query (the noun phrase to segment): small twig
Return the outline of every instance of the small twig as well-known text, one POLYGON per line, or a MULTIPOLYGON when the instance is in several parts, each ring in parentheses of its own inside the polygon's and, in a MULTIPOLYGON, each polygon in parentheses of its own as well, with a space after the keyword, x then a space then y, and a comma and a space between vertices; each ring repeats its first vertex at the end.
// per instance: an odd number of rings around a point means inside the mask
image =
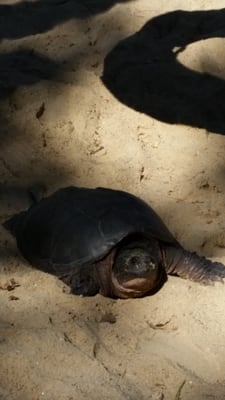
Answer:
POLYGON ((69 337, 65 331, 64 334, 63 332, 65 342, 68 342, 73 345, 73 342, 72 341, 69 337))
POLYGON ((10 297, 9 295, 9 300, 14 301, 19 300, 19 297, 12 295, 10 297))
POLYGON ((181 400, 181 393, 184 386, 186 382, 185 379, 180 385, 175 396, 174 400, 181 400))
POLYGON ((107 312, 101 316, 100 323, 104 322, 108 322, 108 323, 112 324, 116 323, 116 317, 113 313, 109 312, 107 312))
POLYGON ((39 108, 36 113, 36 118, 39 119, 41 118, 45 111, 45 103, 43 102, 39 108))
POLYGON ((4 290, 11 291, 18 287, 20 287, 20 284, 17 282, 16 282, 14 278, 11 278, 9 282, 4 283, 6 284, 1 284, 0 282, 0 290, 4 290))
POLYGON ((164 323, 160 323, 154 324, 148 321, 146 321, 149 327, 156 330, 158 329, 162 329, 161 330, 165 328, 171 321, 171 319, 168 320, 164 323))

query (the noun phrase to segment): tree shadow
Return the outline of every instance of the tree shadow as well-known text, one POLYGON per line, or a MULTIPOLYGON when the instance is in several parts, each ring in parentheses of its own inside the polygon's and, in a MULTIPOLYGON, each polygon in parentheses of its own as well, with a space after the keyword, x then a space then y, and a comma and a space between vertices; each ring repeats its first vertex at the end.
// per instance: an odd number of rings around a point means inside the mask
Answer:
POLYGON ((0 98, 8 97, 16 88, 22 85, 32 85, 42 80, 53 80, 60 68, 59 64, 47 57, 36 52, 32 49, 25 49, 27 48, 3 54, 0 54, 0 98))
POLYGON ((31 2, 23 1, 15 4, 9 5, 6 4, 0 5, 0 38, 5 38, 9 39, 16 38, 20 38, 31 35, 42 33, 48 31, 58 24, 65 22, 74 18, 81 19, 87 18, 106 11, 118 3, 132 1, 130 0, 38 0, 40 1, 31 2))
POLYGON ((183 51, 188 44, 205 39, 225 36, 225 9, 220 10, 198 11, 174 11, 154 18, 147 23, 140 31, 120 42, 105 58, 103 75, 102 79, 107 88, 123 103, 136 110, 147 114, 161 121, 173 124, 183 124, 205 129, 215 133, 225 134, 225 81, 208 73, 201 73, 191 70, 180 63, 177 58, 178 54, 183 51))
MULTIPOLYGON (((52 58, 42 54, 42 46, 40 51, 34 50, 35 42, 32 37, 30 43, 22 41, 15 47, 16 41, 5 42, 0 53, 0 140, 1 144, 0 153, 0 206, 1 214, 6 216, 13 207, 8 207, 8 202, 12 203, 14 197, 14 213, 19 208, 26 208, 29 201, 29 186, 52 185, 56 187, 65 186, 71 174, 71 166, 66 162, 64 157, 58 157, 57 151, 49 157, 54 145, 47 145, 45 130, 48 136, 48 123, 44 123, 41 118, 46 102, 51 103, 51 82, 53 82, 53 90, 57 83, 66 85, 68 77, 63 75, 67 73, 75 86, 82 75, 77 76, 77 72, 84 68, 85 62, 95 56, 95 49, 89 43, 83 42, 84 32, 80 32, 80 46, 75 46, 69 57, 65 49, 65 58, 62 50, 60 61, 56 61, 52 58), (26 112, 32 113, 30 118, 26 118, 26 112), (27 199, 22 207, 22 200, 27 199), (35 156, 32 161, 32 152, 35 156), (36 92, 42 95, 36 96, 36 92), (28 102, 31 106, 27 107, 28 102), (40 104, 36 104, 40 100, 40 104)), ((75 18, 85 19, 107 10, 118 3, 126 2, 132 0, 87 0, 83 1, 75 0, 39 0, 28 2, 24 1, 9 5, 0 4, 0 38, 19 38, 44 32, 59 24, 75 18)), ((61 49, 61 40, 56 41, 61 49)), ((95 21, 89 24, 95 26, 95 21)), ((63 90, 60 95, 63 100, 63 90)), ((74 177, 76 174, 76 164, 75 166, 74 177)))
MULTIPOLYGON (((47 183, 59 185, 63 183, 67 176, 67 169, 64 164, 64 160, 60 159, 57 163, 45 155, 44 150, 40 146, 34 147, 34 140, 36 133, 34 130, 35 123, 25 130, 15 122, 14 113, 17 111, 22 121, 23 117, 23 109, 16 110, 16 104, 11 104, 14 94, 18 88, 23 87, 28 88, 41 82, 45 85, 50 81, 60 81, 61 65, 33 50, 26 49, 0 54, 0 123, 1 127, 0 134, 0 141, 1 145, 0 152, 0 220, 3 220, 16 211, 29 207, 32 203, 31 192, 40 190, 40 194, 44 194, 47 183), (35 163, 32 163, 32 153, 36 158, 35 163)), ((37 110, 37 114, 32 117, 38 121, 40 110, 37 110)), ((2 239, 0 236, 0 242, 4 243, 4 234, 2 239)), ((4 252, 2 248, 0 251, 1 257, 4 252)))
MULTIPOLYGON (((13 130, 11 126, 13 123, 13 115, 8 115, 6 110, 9 105, 14 106, 10 104, 11 100, 11 97, 16 90, 18 88, 22 86, 27 87, 35 85, 41 81, 45 82, 57 80, 59 79, 61 65, 47 57, 44 56, 39 53, 29 49, 21 49, 23 50, 13 51, 8 53, 0 54, 0 99, 1 103, 0 114, 0 121, 1 125, 0 138, 1 143, 0 162, 4 168, 10 170, 9 166, 7 166, 7 160, 4 160, 4 155, 5 145, 12 146, 14 141, 20 137, 27 136, 17 127, 13 130)), ((9 171, 14 178, 19 178, 19 177, 16 171, 9 171)), ((32 137, 32 130, 28 136, 32 137)), ((11 152, 10 157, 14 156, 11 152)))

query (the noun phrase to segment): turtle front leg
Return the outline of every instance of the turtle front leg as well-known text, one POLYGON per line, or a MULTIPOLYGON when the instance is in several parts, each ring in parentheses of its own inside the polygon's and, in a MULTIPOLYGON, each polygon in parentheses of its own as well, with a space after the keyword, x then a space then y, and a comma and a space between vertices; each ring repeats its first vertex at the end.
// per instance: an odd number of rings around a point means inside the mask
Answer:
POLYGON ((176 275, 182 278, 191 280, 206 285, 211 285, 218 281, 223 282, 225 278, 225 266, 221 263, 212 261, 208 259, 203 256, 200 256, 194 252, 190 252, 186 250, 181 247, 165 246, 162 250, 164 263, 167 274, 176 275))
POLYGON ((75 295, 89 296, 93 296, 97 294, 99 291, 99 286, 96 275, 95 266, 96 265, 90 265, 86 266, 83 266, 75 271, 67 272, 69 273, 59 276, 60 281, 61 280, 67 285, 71 288, 71 293, 75 295))

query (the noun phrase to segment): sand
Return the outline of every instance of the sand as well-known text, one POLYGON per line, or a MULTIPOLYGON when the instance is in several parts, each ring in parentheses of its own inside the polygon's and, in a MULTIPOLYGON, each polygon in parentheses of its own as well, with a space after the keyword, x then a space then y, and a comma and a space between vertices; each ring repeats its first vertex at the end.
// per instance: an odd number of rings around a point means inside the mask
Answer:
MULTIPOLYGON (((224 179, 225 169, 224 81, 225 75, 224 28, 224 0, 171 0, 138 0, 117 2, 112 0, 37 0, 20 2, 6 1, 0 3, 0 141, 0 222, 30 205, 29 189, 37 187, 51 193, 58 188, 70 185, 90 187, 102 186, 126 190, 140 196, 154 208, 185 248, 225 263, 224 179), (114 80, 111 86, 107 82, 105 57, 114 80), (119 53, 112 50, 122 39, 130 37, 119 53), (141 28, 150 21, 150 30, 141 28), (151 19, 162 16, 152 24, 151 19), (217 13, 206 11, 217 8, 217 13), (138 54, 141 47, 145 56, 138 54)), ((54 277, 33 268, 19 254, 14 239, 0 227, 0 400, 191 400, 225 399, 225 318, 225 287, 221 284, 207 287, 171 276, 160 291, 153 296, 131 300, 111 300, 98 295, 92 298, 72 296, 66 286, 54 277)))

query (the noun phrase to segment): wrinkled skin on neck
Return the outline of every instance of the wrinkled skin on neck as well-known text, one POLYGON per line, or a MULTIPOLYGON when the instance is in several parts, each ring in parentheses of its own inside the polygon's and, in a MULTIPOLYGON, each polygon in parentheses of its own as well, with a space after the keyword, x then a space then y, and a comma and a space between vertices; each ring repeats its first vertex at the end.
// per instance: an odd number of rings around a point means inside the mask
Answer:
POLYGON ((198 282, 204 285, 212 285, 215 281, 222 282, 225 278, 225 266, 221 263, 212 261, 208 259, 203 256, 200 256, 194 252, 187 251, 181 247, 177 246, 163 245, 162 250, 163 264, 165 268, 167 274, 174 275, 178 276, 184 279, 188 279, 193 281, 198 282))

